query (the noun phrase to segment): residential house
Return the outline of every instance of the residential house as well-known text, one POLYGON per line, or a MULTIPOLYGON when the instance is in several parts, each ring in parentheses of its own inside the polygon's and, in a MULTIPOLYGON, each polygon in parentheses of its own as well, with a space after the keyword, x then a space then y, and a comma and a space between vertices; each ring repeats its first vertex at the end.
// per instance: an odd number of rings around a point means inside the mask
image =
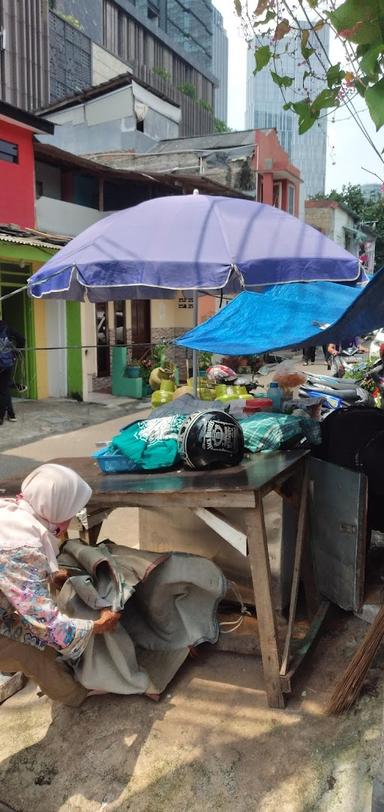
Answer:
POLYGON ((16 0, 0 0, 0 44, 2 69, 0 75, 0 98, 21 108, 34 111, 122 74, 132 73, 153 89, 165 94, 182 110, 181 136, 212 132, 214 128, 214 92, 218 83, 212 72, 212 9, 209 0, 202 0, 198 16, 190 7, 191 0, 167 4, 161 0, 161 14, 158 3, 130 2, 126 0, 16 0))
MULTIPOLYGON (((299 170, 289 162, 288 155, 279 143, 275 129, 268 130, 251 130, 188 138, 168 139, 161 141, 149 151, 140 154, 125 150, 117 151, 110 150, 88 156, 101 164, 120 169, 127 169, 146 172, 160 172, 170 174, 176 178, 186 173, 196 179, 208 179, 231 189, 233 194, 278 207, 291 214, 304 218, 303 202, 300 196, 301 179, 299 170)), ((203 320, 215 314, 218 302, 213 297, 201 297, 199 301, 199 319, 203 320)))
POLYGON ((304 216, 300 198, 301 179, 299 170, 290 163, 288 155, 279 143, 275 129, 268 130, 250 130, 186 138, 174 138, 162 140, 151 149, 139 154, 130 150, 110 150, 91 154, 87 156, 103 164, 119 168, 172 173, 173 175, 186 174, 208 178, 239 192, 254 200, 276 206, 296 216, 304 216))
MULTIPOLYGON (((80 396, 85 400, 90 399, 93 392, 110 387, 111 348, 117 344, 130 346, 131 350, 138 358, 152 345, 164 338, 174 338, 192 327, 192 302, 180 294, 171 300, 105 302, 97 304, 49 300, 45 303, 49 310, 55 313, 55 346, 66 348, 61 356, 60 374, 52 369, 50 394, 73 395, 80 396)), ((36 142, 34 146, 36 167, 36 226, 42 231, 64 233, 71 238, 110 213, 158 196, 191 193, 197 187, 201 193, 236 196, 242 195, 208 178, 165 173, 141 172, 113 168, 61 150, 50 144, 36 142)), ((185 359, 185 351, 179 351, 179 357, 185 359)))
POLYGON ((0 297, 0 311, 3 318, 26 338, 27 349, 24 355, 23 370, 19 369, 19 383, 25 385, 27 398, 44 397, 49 393, 48 380, 48 353, 36 353, 34 347, 46 347, 45 318, 45 306, 40 302, 31 300, 26 294, 25 287, 28 276, 48 260, 57 250, 62 241, 35 232, 35 175, 33 142, 34 134, 53 133, 53 123, 0 101, 0 297), (19 288, 21 293, 10 296, 19 288))
POLYGON ((305 222, 312 226, 356 256, 360 257, 368 274, 373 274, 375 261, 375 249, 376 235, 374 231, 361 223, 358 215, 343 203, 328 199, 313 199, 305 201, 305 222))
POLYGON ((142 152, 151 151, 161 139, 179 137, 182 114, 180 106, 171 98, 136 79, 128 72, 92 88, 52 103, 39 112, 56 125, 54 134, 38 139, 77 155, 105 151, 107 144, 109 150, 142 152))

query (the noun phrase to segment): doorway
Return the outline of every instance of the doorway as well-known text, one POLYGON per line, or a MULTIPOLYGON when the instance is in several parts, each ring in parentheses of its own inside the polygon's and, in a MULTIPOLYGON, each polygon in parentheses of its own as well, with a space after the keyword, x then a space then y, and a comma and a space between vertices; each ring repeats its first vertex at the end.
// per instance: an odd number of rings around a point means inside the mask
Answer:
MULTIPOLYGON (((15 388, 11 395, 37 399, 36 353, 33 349, 35 341, 33 300, 23 291, 1 302, 1 318, 25 338, 27 350, 18 356, 14 374, 15 388)), ((26 284, 26 280, 32 273, 30 268, 21 269, 17 264, 1 264, 0 269, 0 296, 6 296, 26 284)))
POLYGON ((96 306, 96 325, 97 347, 97 378, 110 377, 110 359, 109 336, 108 313, 108 303, 98 303, 96 306))
POLYGON ((132 358, 137 359, 141 358, 145 352, 146 348, 151 342, 151 325, 150 300, 132 300, 131 305, 132 344, 132 358))

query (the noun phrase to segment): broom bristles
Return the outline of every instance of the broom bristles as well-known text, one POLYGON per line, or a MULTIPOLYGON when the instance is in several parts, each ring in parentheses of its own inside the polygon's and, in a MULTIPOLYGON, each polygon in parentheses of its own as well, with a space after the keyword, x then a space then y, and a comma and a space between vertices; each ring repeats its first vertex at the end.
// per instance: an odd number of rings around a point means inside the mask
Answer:
POLYGON ((361 690, 364 680, 383 639, 384 635, 384 605, 378 613, 367 634, 356 652, 337 685, 331 697, 326 710, 326 714, 340 714, 350 709, 356 700, 361 690))

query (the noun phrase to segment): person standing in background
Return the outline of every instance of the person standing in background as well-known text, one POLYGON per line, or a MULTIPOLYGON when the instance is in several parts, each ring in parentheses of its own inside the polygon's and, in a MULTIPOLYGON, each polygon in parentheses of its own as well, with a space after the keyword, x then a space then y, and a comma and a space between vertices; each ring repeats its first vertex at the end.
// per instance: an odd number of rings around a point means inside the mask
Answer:
POLYGON ((8 326, 4 320, 0 319, 0 425, 3 425, 5 415, 10 422, 16 422, 16 417, 13 407, 10 388, 13 380, 14 368, 16 356, 16 350, 25 347, 25 340, 23 336, 8 326))
POLYGON ((303 348, 303 361, 304 365, 308 365, 309 362, 314 363, 315 363, 316 351, 316 346, 311 346, 303 348))

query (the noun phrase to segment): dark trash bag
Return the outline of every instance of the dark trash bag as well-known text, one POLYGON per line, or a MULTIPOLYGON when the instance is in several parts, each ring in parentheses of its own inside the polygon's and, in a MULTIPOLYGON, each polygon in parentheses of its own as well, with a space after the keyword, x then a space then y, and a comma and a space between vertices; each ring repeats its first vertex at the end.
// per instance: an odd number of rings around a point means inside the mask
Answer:
POLYGON ((345 410, 337 410, 329 415, 321 424, 322 438, 322 444, 314 448, 313 452, 316 457, 340 466, 365 473, 368 479, 368 525, 371 529, 384 530, 384 512, 382 506, 382 496, 384 492, 383 462, 384 456, 384 411, 375 408, 357 407, 351 407, 345 410))

